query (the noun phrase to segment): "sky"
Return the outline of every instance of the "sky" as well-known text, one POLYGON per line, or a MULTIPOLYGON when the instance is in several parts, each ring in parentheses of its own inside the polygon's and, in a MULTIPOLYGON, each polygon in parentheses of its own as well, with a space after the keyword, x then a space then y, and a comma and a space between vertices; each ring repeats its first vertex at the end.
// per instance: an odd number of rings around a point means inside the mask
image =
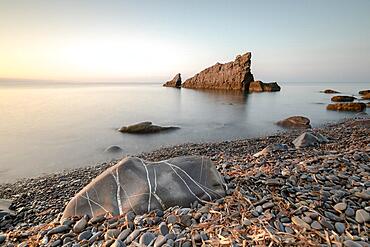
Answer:
POLYGON ((252 52, 252 72, 256 79, 265 81, 304 82, 370 82, 370 0, 310 0, 248 1, 188 0, 184 1, 168 0, 121 0, 117 1, 71 0, 56 1, 52 0, 0 0, 0 76, 1 80, 22 79, 58 81, 99 82, 159 82, 171 79, 179 71, 184 79, 217 62, 227 62, 248 51, 252 52))

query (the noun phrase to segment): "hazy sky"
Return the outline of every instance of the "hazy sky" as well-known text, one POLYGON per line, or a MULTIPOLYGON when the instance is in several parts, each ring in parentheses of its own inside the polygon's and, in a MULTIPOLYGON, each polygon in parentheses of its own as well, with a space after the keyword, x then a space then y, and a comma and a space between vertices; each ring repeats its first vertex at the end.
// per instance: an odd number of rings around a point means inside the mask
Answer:
POLYGON ((31 0, 0 0, 0 77, 84 81, 160 81, 169 79, 179 72, 186 78, 217 62, 226 62, 233 59, 238 54, 251 51, 253 60, 252 71, 256 79, 267 81, 342 81, 351 82, 370 81, 370 0, 318 0, 229 1, 203 0, 187 1, 131 0, 108 1, 48 0, 43 1, 31 0))

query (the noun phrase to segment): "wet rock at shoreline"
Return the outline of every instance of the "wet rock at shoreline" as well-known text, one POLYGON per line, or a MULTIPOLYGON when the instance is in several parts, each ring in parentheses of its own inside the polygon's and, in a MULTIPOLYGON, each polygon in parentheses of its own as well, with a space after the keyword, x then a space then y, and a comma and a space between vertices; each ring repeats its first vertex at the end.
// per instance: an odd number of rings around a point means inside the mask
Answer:
POLYGON ((104 150, 104 152, 109 153, 116 153, 124 151, 122 149, 122 148, 116 145, 112 145, 108 147, 104 150))
POLYGON ((326 94, 332 94, 341 93, 339 92, 331 89, 327 89, 323 91, 319 91, 326 94))
POLYGON ((254 79, 250 69, 251 63, 251 53, 249 52, 242 55, 238 55, 235 60, 224 64, 218 63, 200 72, 191 78, 187 79, 181 86, 185 88, 202 89, 211 89, 234 90, 242 90, 248 92, 249 85, 254 79))
POLYGON ((357 112, 364 111, 366 108, 366 104, 364 103, 359 103, 355 102, 357 103, 340 103, 330 104, 327 106, 327 110, 340 111, 353 111, 357 112))
POLYGON ((250 83, 249 88, 249 92, 273 92, 280 91, 281 89, 277 82, 265 83, 261 81, 254 81, 250 83))
POLYGON ((362 95, 369 94, 370 93, 370 89, 366 90, 363 90, 359 91, 359 94, 362 95))
POLYGON ((181 88, 182 78, 181 80, 181 75, 179 72, 172 80, 168 81, 162 85, 165 87, 170 87, 181 88))
POLYGON ((142 122, 135 124, 127 126, 124 126, 119 129, 119 132, 125 133, 138 134, 144 134, 160 132, 165 131, 174 130, 179 129, 179 127, 169 126, 164 126, 166 127, 154 125, 153 126, 152 122, 146 121, 147 122, 142 122))
POLYGON ((311 128, 310 121, 311 120, 306 117, 302 116, 293 116, 277 122, 276 124, 283 127, 290 128, 311 128))
POLYGON ((362 99, 366 100, 370 100, 370 93, 366 93, 368 94, 364 94, 362 97, 362 99))
POLYGON ((121 162, 105 171, 79 192, 68 204, 63 214, 63 218, 74 216, 79 216, 88 215, 91 217, 107 214, 120 215, 128 212, 132 210, 136 214, 141 214, 156 209, 164 210, 173 206, 182 206, 186 207, 195 201, 210 201, 214 199, 223 197, 225 193, 223 186, 224 182, 211 160, 205 157, 195 156, 185 156, 154 163, 150 162, 134 157, 125 158, 121 162))
POLYGON ((352 96, 335 96, 331 98, 331 101, 336 102, 353 102, 356 98, 352 96))

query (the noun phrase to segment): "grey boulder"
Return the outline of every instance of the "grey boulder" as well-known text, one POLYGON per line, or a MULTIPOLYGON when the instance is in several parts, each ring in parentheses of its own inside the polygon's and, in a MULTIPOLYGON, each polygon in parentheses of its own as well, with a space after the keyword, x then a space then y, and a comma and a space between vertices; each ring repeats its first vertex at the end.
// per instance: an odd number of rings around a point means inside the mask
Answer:
POLYGON ((328 143, 329 141, 327 138, 319 133, 315 133, 309 131, 304 133, 299 136, 292 142, 296 148, 300 148, 312 146, 316 146, 323 143, 328 143))
POLYGON ((164 210, 173 206, 189 207, 194 201, 211 201, 225 196, 224 181, 209 158, 198 156, 184 156, 156 162, 149 162, 136 157, 127 157, 114 166, 109 168, 91 182, 73 197, 66 207, 63 213, 62 219, 74 216, 79 216, 88 215, 92 217, 105 214, 117 215, 121 215, 131 211, 137 214, 142 214, 157 209, 164 210))

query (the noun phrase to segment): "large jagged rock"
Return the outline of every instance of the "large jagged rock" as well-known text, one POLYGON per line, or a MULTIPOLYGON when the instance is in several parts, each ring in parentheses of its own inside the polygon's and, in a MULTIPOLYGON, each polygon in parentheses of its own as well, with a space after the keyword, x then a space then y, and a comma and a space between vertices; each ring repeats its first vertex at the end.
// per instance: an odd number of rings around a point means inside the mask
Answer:
POLYGON ((311 120, 306 117, 302 116, 293 116, 277 122, 276 124, 283 127, 288 128, 311 128, 310 121, 311 120))
POLYGON ((249 88, 249 92, 273 92, 280 91, 281 89, 279 85, 275 82, 267 83, 265 83, 261 81, 254 81, 250 83, 249 88))
POLYGON ((147 122, 142 122, 135 124, 121 127, 118 131, 122 132, 123 133, 139 134, 143 134, 154 133, 164 131, 179 129, 179 127, 169 126, 161 126, 153 125, 152 122, 146 121, 147 122))
POLYGON ((181 80, 181 75, 179 72, 172 80, 168 81, 164 84, 162 85, 165 87, 172 87, 181 88, 182 78, 181 80))
POLYGON ((250 82, 254 81, 254 78, 252 74, 250 69, 251 63, 251 53, 249 52, 242 55, 238 55, 234 61, 230 62, 224 64, 218 63, 202 71, 191 78, 187 79, 181 86, 185 88, 202 89, 212 89, 235 90, 243 90, 248 92, 250 82))
POLYGON ((357 103, 340 103, 330 104, 327 106, 327 110, 340 111, 353 111, 357 112, 364 111, 366 108, 366 104, 364 103, 359 103, 355 102, 357 103))
POLYGON ((136 157, 129 157, 124 159, 113 167, 109 168, 91 182, 73 197, 66 207, 63 213, 62 219, 76 215, 79 216, 88 215, 93 217, 108 213, 114 215, 118 215, 133 211, 137 214, 142 214, 152 210, 158 209, 163 210, 173 206, 189 207, 194 201, 210 201, 225 196, 224 181, 214 165, 209 158, 198 156, 185 156, 157 162, 149 162, 136 157))
POLYGON ((336 102, 353 102, 356 98, 352 96, 346 96, 340 95, 342 96, 335 96, 331 98, 331 101, 336 102))

